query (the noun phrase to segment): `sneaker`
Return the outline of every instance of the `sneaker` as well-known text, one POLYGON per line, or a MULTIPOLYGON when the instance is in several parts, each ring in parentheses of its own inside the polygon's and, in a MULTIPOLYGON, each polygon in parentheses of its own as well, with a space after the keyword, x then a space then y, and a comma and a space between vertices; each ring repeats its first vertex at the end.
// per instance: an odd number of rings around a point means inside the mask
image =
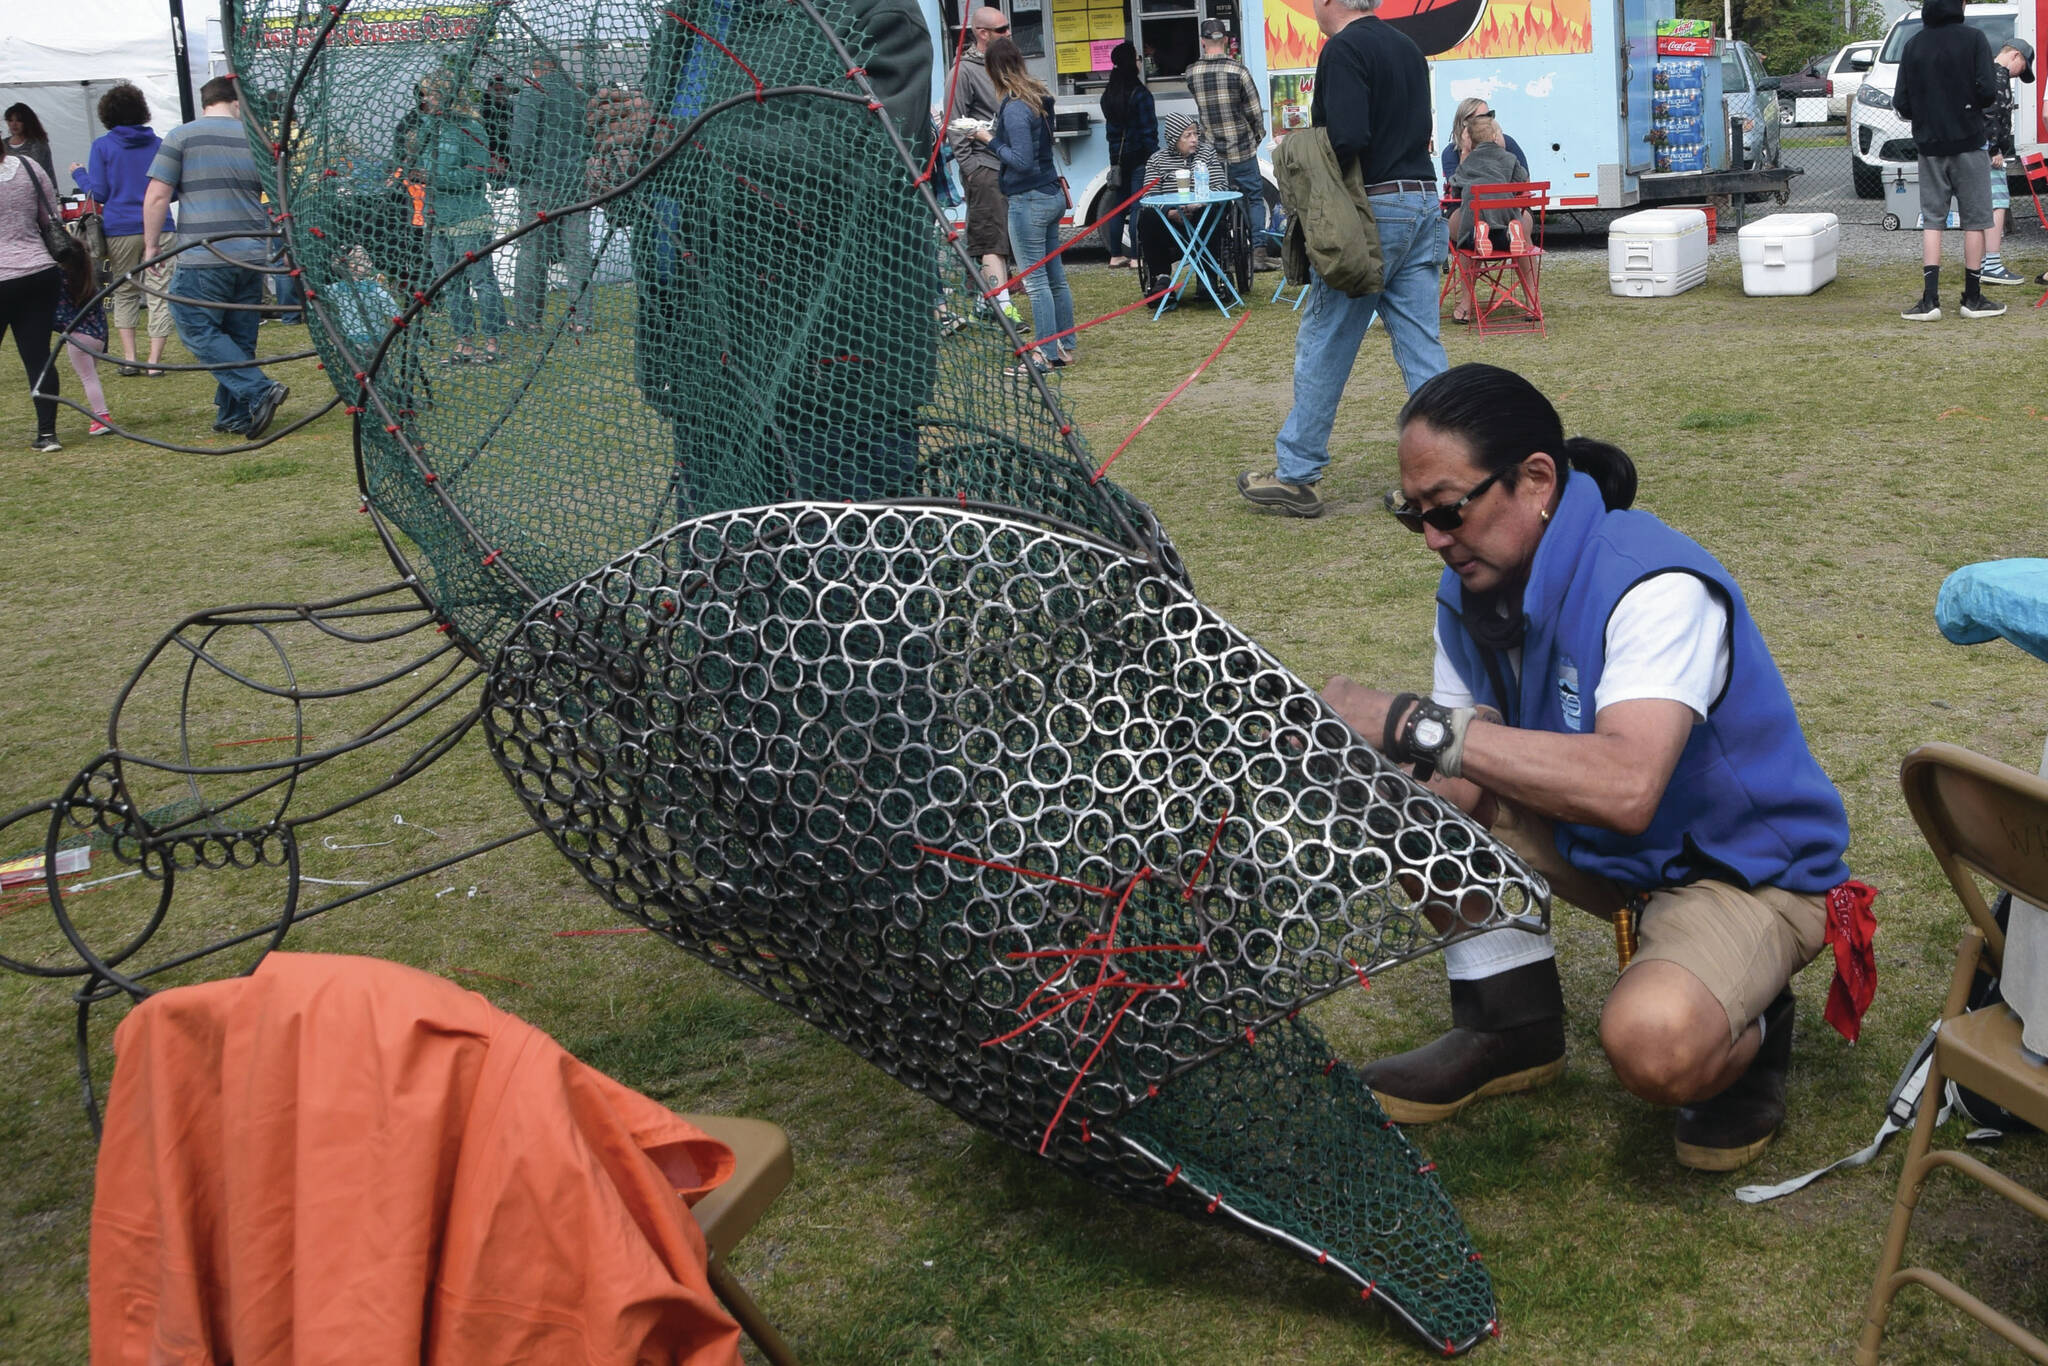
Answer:
POLYGON ((2048 271, 2043 271, 2035 277, 2032 283, 2043 286, 2048 286, 2048 271))
POLYGON ((282 383, 274 383, 268 393, 253 406, 244 435, 253 440, 259 437, 267 430, 277 411, 289 394, 288 386, 282 383))
POLYGON ((1024 316, 1013 302, 1002 304, 1001 309, 1002 314, 1013 324, 1021 327, 1024 323, 1024 316))
POLYGON ((1918 321, 1926 321, 1939 320, 1943 314, 1937 300, 1923 296, 1920 300, 1906 310, 1902 312, 1901 317, 1907 320, 1918 321))
POLYGON ((1987 268, 1980 275, 1981 283, 1994 285, 2015 286, 2026 284, 2026 279, 2001 266, 1995 270, 1987 268))
POLYGON ((31 449, 44 453, 58 453, 63 448, 54 434, 38 434, 32 442, 31 449))
POLYGON ((1275 507, 1292 516, 1313 519, 1322 515, 1327 506, 1312 485, 1294 484, 1283 481, 1273 474, 1246 473, 1239 476, 1237 483, 1240 494, 1255 505, 1275 507))
POLYGON ((1966 319, 1975 319, 2002 316, 2006 311, 2006 304, 1992 302, 1980 294, 1974 298, 1965 296, 1960 302, 1959 309, 1961 316, 1966 319))
POLYGON ((113 431, 109 412, 98 413, 89 426, 87 432, 88 436, 96 436, 108 434, 113 431))

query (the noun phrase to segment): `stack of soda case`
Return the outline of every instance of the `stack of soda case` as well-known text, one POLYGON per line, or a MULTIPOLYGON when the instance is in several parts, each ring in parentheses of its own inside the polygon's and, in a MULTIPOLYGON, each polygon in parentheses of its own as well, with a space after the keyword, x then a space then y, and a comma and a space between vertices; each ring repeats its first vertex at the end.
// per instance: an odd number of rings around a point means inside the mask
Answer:
POLYGON ((1710 168, 1706 58, 1660 56, 1653 75, 1653 117, 1650 135, 1656 172, 1702 172, 1710 168))

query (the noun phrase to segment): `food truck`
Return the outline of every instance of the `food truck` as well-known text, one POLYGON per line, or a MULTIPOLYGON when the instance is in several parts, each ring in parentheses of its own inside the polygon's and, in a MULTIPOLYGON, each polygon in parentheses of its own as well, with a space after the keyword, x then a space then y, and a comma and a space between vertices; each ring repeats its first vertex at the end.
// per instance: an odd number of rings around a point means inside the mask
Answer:
MULTIPOLYGON (((1674 0, 1383 0, 1377 15, 1415 40, 1431 63, 1432 126, 1440 140, 1460 99, 1475 95, 1487 99, 1528 157, 1531 180, 1548 181, 1558 208, 1618 208, 1714 195, 1782 192, 1791 174, 1744 148, 1760 146, 1762 105, 1745 115, 1722 78, 1736 47, 1712 36, 1692 45, 1701 79, 1696 98, 1706 111, 1700 152, 1672 161, 1659 118, 1659 22, 1674 19, 1674 0)), ((1278 202, 1270 165, 1271 139, 1308 125, 1316 62, 1323 41, 1308 0, 990 0, 1010 18, 1013 37, 1055 97, 1056 158, 1072 190, 1071 225, 1095 221, 1113 202, 1100 100, 1117 42, 1132 41, 1160 112, 1195 112, 1182 75, 1200 55, 1198 28, 1205 19, 1223 20, 1265 100, 1269 140, 1261 150, 1269 201, 1278 202)), ((942 47, 949 63, 964 19, 976 0, 939 0, 943 18, 942 47)))

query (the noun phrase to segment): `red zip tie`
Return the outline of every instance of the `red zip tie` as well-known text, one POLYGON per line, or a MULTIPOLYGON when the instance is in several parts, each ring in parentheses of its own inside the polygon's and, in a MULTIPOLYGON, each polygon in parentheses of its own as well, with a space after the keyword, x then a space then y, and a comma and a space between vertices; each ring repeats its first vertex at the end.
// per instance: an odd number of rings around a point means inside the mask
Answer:
POLYGON ((1364 1287, 1361 1293, 1362 1298, 1369 1299, 1376 1288, 1376 1281, 1368 1281, 1364 1287))
POLYGON ((1184 892, 1183 900, 1190 900, 1216 846, 1222 829, 1230 814, 1227 809, 1218 820, 1195 872, 1184 892))
POLYGON ((535 215, 538 222, 545 223, 548 221, 548 215, 545 210, 537 210, 535 215))
POLYGON ((1322 1075, 1327 1076, 1333 1071, 1337 1064, 1337 1059, 1333 1057, 1327 1061, 1322 1071, 1322 1075))
POLYGON ((1026 276, 1077 243, 1086 240, 1101 223, 1121 212, 1156 186, 1160 182, 1157 178, 1148 181, 1123 201, 1087 225, 1075 231, 1074 235, 1055 249, 1015 274, 1010 279, 987 290, 981 297, 989 300, 1004 291, 1017 288, 1026 276))
POLYGON ((1348 959, 1347 962, 1352 966, 1362 988, 1369 990, 1370 984, 1366 974, 1362 967, 1356 963, 1355 959, 1348 959))
POLYGON ((1159 1089, 1156 1084, 1148 1084, 1146 1092, 1147 1099, 1156 1098, 1159 1093, 1159 1089))
POLYGON ((1157 415, 1191 385, 1233 339, 1250 316, 1249 308, 1243 316, 1234 324, 1214 350, 1140 422, 1091 476, 1090 484, 1099 482, 1113 463, 1157 415))
POLYGON ((1469 1254, 1468 1261, 1475 1263, 1483 1262, 1483 1257, 1481 1253, 1475 1251, 1469 1254))
POLYGON ((765 88, 760 78, 723 43, 688 20, 672 11, 664 11, 668 16, 708 41, 736 65, 752 82, 755 88, 757 103, 765 101, 765 88))
POLYGON ((1089 1121, 1083 1119, 1080 1126, 1081 1137, 1084 1144, 1091 1142, 1092 1140, 1089 1121))
POLYGON ((308 299, 318 298, 316 290, 312 286, 308 285, 303 287, 303 294, 308 299))
POLYGON ((1456 1356, 1456 1350, 1452 1339, 1446 1338, 1444 1341, 1444 1355, 1447 1357, 1456 1356))
POLYGON ((1244 1032, 1248 1048, 1254 1047, 1256 1039, 1255 1031, 1252 1027, 1247 1027, 1244 1032))
POLYGON ((1171 290, 1162 289, 1147 297, 1057 333, 1035 340, 1013 350, 1013 355, 1022 355, 1025 351, 1060 339, 1152 304, 1171 290))
MULTIPOLYGON (((324 232, 318 227, 309 227, 308 230, 313 237, 324 240, 325 236, 324 232)), ((334 174, 332 171, 328 174, 334 174)))
POLYGON ((1219 1195, 1211 1198, 1206 1207, 1205 1212, 1212 1214, 1216 1212, 1220 1204, 1221 1199, 1219 1195))
POLYGON ((1175 1164, 1170 1173, 1166 1176, 1164 1184, 1168 1187, 1175 1183, 1181 1171, 1181 1164, 1175 1164))
POLYGON ((500 556, 502 550, 494 549, 482 560, 482 564, 485 568, 491 566, 500 556))
POLYGON ((452 623, 442 622, 436 626, 437 633, 442 634, 448 634, 452 629, 452 623))
POLYGON ((1501 1329, 1497 1319, 1489 1320, 1486 1330, 1494 1339, 1499 1340, 1501 1336, 1501 1329))
POLYGON ((1327 1251, 1319 1251, 1317 1258, 1317 1265, 1326 1265, 1328 1261, 1328 1255, 1327 1251))
POLYGON ((1113 894, 1111 890, 1053 874, 1039 872, 1014 865, 983 860, 921 844, 913 846, 920 852, 972 865, 1050 881, 1099 895, 1106 896, 1113 894))
POLYGON ((1432 1160, 1424 1164, 1415 1171, 1417 1175, 1427 1174, 1436 1170, 1436 1165, 1432 1160))
POLYGON ((287 272, 290 277, 296 279, 302 275, 302 268, 295 266, 287 272))

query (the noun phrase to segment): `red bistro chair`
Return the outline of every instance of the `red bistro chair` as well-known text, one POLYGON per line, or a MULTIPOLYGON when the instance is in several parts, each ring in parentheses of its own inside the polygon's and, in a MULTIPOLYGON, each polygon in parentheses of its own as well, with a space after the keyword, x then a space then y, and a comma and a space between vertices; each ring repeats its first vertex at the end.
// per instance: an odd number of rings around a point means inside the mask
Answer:
POLYGON ((1439 301, 1455 285, 1462 293, 1477 334, 1544 332, 1540 295, 1540 268, 1549 182, 1507 182, 1472 186, 1468 203, 1475 217, 1489 211, 1530 212, 1536 227, 1527 245, 1515 251, 1498 231, 1489 250, 1482 252, 1475 246, 1452 246, 1453 271, 1446 279, 1439 301))

